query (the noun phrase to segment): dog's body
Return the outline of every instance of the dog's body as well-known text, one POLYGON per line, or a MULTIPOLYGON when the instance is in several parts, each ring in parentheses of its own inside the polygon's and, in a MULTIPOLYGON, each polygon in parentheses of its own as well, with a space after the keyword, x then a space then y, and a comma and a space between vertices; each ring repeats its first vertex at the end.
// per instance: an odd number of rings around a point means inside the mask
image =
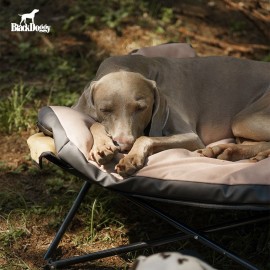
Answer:
POLYGON ((234 136, 254 141, 263 141, 264 143, 248 145, 223 145, 213 148, 207 148, 201 151, 202 155, 223 159, 234 160, 255 157, 259 160, 268 156, 270 134, 270 63, 224 57, 187 58, 183 59, 155 58, 148 58, 137 55, 112 57, 102 63, 97 73, 95 81, 87 88, 74 108, 88 114, 99 122, 90 127, 94 138, 94 144, 91 154, 91 158, 102 164, 109 161, 118 150, 130 150, 127 156, 120 161, 116 168, 117 172, 123 175, 131 174, 143 166, 146 157, 156 152, 172 148, 183 148, 191 150, 203 149, 209 143, 234 136))
POLYGON ((176 58, 180 58, 195 57, 196 55, 195 51, 194 50, 190 44, 184 43, 168 43, 166 44, 161 44, 156 46, 146 47, 141 48, 135 50, 130 53, 132 55, 142 55, 148 57, 159 57, 176 58))
POLYGON ((33 24, 34 24, 34 18, 36 13, 40 11, 38 9, 34 9, 31 13, 21 14, 17 14, 22 17, 21 18, 20 26, 23 21, 26 25, 26 19, 31 19, 33 24))

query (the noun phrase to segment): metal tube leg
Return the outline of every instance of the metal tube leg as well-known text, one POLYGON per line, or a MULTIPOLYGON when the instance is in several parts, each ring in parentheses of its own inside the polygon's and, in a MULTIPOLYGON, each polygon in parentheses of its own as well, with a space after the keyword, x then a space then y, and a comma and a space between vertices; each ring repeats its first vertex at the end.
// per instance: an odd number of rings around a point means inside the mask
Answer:
MULTIPOLYGON (((82 263, 95 260, 112 256, 118 255, 129 252, 137 251, 144 248, 149 248, 183 240, 189 239, 193 237, 192 235, 189 235, 182 232, 178 232, 171 235, 168 235, 158 239, 139 242, 117 247, 99 251, 88 254, 50 262, 49 269, 56 269, 73 265, 78 263, 82 263)), ((237 227, 250 224, 254 224, 254 222, 262 222, 270 219, 270 216, 256 217, 252 219, 243 219, 236 223, 234 222, 218 224, 213 226, 210 226, 205 228, 201 228, 200 231, 204 233, 209 233, 213 232, 230 230, 237 227)))
POLYGON ((258 268, 254 266, 249 262, 239 257, 230 251, 226 249, 220 245, 211 240, 202 233, 191 228, 185 224, 181 223, 170 217, 154 207, 149 204, 146 203, 141 200, 135 198, 131 198, 127 197, 128 199, 132 201, 139 206, 150 211, 151 213, 155 214, 164 220, 165 220, 174 227, 191 236, 196 240, 229 258, 241 265, 250 270, 258 270, 258 268))
POLYGON ((89 189, 91 184, 90 183, 86 181, 83 185, 79 193, 72 206, 62 224, 57 233, 55 237, 51 243, 45 255, 44 254, 44 259, 47 260, 51 259, 52 257, 53 252, 55 251, 65 232, 76 213, 78 209, 89 189))

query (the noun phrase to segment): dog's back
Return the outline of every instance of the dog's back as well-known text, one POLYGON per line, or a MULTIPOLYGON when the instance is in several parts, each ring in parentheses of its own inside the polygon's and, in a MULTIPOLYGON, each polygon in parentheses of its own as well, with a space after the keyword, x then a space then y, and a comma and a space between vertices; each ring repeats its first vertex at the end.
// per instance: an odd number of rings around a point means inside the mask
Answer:
MULTIPOLYGON (((206 96, 211 99, 225 99, 239 96, 245 104, 249 100, 257 99, 270 88, 270 63, 229 57, 223 57, 219 56, 177 59, 162 58, 158 57, 153 58, 136 55, 130 55, 128 56, 117 56, 111 57, 102 62, 96 75, 96 81, 108 73, 123 70, 140 73, 148 79, 156 81, 158 87, 167 98, 177 99, 176 96, 180 94, 179 98, 184 98, 186 93, 189 100, 192 94, 194 98, 202 100, 206 96)), ((208 103, 212 100, 207 100, 208 103)))
POLYGON ((148 79, 156 81, 158 90, 161 94, 161 98, 165 98, 170 112, 170 115, 167 123, 170 130, 172 125, 175 132, 180 132, 183 125, 178 125, 179 121, 183 121, 196 130, 202 139, 207 143, 224 137, 224 133, 228 138, 232 136, 230 125, 233 117, 247 106, 262 97, 264 93, 270 90, 270 63, 229 57, 203 57, 179 59, 159 58, 161 57, 152 58, 136 55, 130 55, 128 56, 117 56, 106 59, 99 67, 96 77, 97 80, 109 73, 124 70, 140 73, 148 79), (214 130, 213 137, 208 135, 214 130))

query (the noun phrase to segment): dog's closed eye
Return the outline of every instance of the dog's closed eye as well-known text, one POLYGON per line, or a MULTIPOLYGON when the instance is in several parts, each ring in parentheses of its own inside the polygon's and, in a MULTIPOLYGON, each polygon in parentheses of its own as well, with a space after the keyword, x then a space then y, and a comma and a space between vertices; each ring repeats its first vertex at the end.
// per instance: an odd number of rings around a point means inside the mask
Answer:
POLYGON ((98 109, 103 113, 112 113, 113 111, 113 109, 111 108, 107 108, 106 107, 98 109))
POLYGON ((138 112, 146 110, 148 107, 147 102, 146 104, 145 100, 139 100, 134 104, 135 110, 136 111, 138 112))
POLYGON ((147 105, 137 105, 135 109, 137 112, 146 110, 147 109, 147 105))

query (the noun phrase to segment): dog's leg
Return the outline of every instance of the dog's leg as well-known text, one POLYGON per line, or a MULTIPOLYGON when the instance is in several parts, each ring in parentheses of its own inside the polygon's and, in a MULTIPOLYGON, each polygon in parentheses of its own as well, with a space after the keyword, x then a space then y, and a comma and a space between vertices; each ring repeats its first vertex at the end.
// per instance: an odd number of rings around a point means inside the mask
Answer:
POLYGON ((203 156, 220 159, 223 160, 236 161, 244 159, 248 159, 250 158, 255 161, 258 161, 268 157, 270 153, 269 148, 270 150, 270 142, 258 142, 255 144, 253 143, 249 145, 250 144, 232 144, 234 143, 217 145, 215 146, 206 148, 198 151, 203 156))
POLYGON ((253 141, 249 143, 247 141, 243 144, 224 144, 215 146, 200 150, 199 152, 204 156, 218 159, 235 161, 243 159, 261 160, 268 157, 270 152, 270 93, 267 93, 261 98, 250 106, 245 109, 238 114, 233 120, 232 126, 232 130, 235 137, 242 138, 253 141))
POLYGON ((97 162, 100 165, 102 165, 109 162, 109 161, 113 159, 114 155, 118 152, 118 148, 113 142, 111 138, 107 133, 104 127, 104 126, 99 123, 94 123, 90 128, 94 141, 94 143, 91 150, 89 154, 90 159, 97 162))
POLYGON ((174 148, 184 148, 192 151, 200 148, 204 146, 202 142, 198 136, 194 133, 188 133, 186 134, 181 134, 165 137, 149 137, 143 136, 138 138, 135 142, 133 146, 128 155, 121 159, 115 168, 117 173, 125 177, 126 176, 134 174, 135 172, 143 167, 145 163, 145 161, 148 156, 161 151, 174 148))

